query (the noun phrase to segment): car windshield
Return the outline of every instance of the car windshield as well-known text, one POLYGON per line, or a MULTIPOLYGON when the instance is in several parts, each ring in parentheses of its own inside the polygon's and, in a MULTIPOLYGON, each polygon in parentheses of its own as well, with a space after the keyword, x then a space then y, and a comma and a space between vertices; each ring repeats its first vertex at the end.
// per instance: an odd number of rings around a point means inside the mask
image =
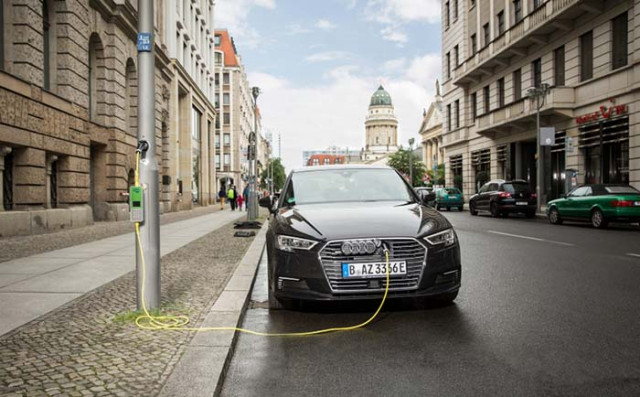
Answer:
POLYGON ((522 183, 504 183, 503 186, 504 191, 512 194, 517 193, 530 193, 530 189, 528 184, 522 183))
POLYGON ((307 204, 345 202, 374 201, 394 201, 411 202, 415 200, 408 187, 397 173, 391 169, 327 169, 325 170, 309 171, 294 173, 286 197, 287 202, 298 204, 307 204))
POLYGON ((604 187, 607 192, 611 194, 640 194, 640 191, 630 186, 606 186, 604 187))
POLYGON ((446 188, 445 190, 447 194, 461 194, 460 190, 459 190, 456 188, 446 188))

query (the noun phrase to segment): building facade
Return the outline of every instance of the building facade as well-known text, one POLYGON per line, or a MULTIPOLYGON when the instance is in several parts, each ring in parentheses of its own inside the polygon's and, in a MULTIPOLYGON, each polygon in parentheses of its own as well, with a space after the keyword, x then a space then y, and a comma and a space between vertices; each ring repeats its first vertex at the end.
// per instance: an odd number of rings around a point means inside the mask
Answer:
POLYGON ((303 151, 303 166, 309 165, 310 158, 314 155, 321 155, 340 156, 344 158, 345 163, 362 163, 361 159, 364 151, 364 149, 360 150, 352 150, 347 147, 331 146, 323 150, 313 150, 303 151))
POLYGON ((155 3, 166 6, 165 13, 166 45, 173 77, 168 94, 170 104, 168 122, 163 138, 162 167, 161 203, 164 211, 191 209, 195 205, 209 205, 215 202, 217 196, 216 173, 214 162, 214 127, 216 120, 216 112, 213 101, 214 95, 214 4, 213 0, 167 0, 155 3))
POLYGON ((443 146, 446 150, 446 184, 458 183, 467 195, 475 193, 482 181, 495 178, 528 180, 534 190, 536 183, 536 115, 539 109, 541 127, 555 127, 555 135, 542 150, 543 172, 543 203, 564 193, 572 186, 582 183, 625 183, 640 189, 640 39, 640 0, 489 0, 485 1, 447 0, 442 2, 443 24, 444 117, 443 146))
POLYGON ((215 134, 216 150, 216 158, 215 162, 218 173, 218 189, 222 186, 228 187, 234 184, 238 189, 243 189, 248 180, 249 170, 248 151, 250 134, 254 129, 254 122, 258 124, 258 119, 254 120, 254 100, 244 67, 235 45, 228 31, 218 29, 215 33, 215 53, 216 71, 214 83, 215 89, 215 103, 218 110, 220 122, 216 126, 215 134))
POLYGON ((317 166, 332 165, 345 164, 346 162, 345 157, 340 155, 322 154, 313 154, 309 159, 306 164, 306 166, 317 166))
POLYGON ((381 85, 376 92, 372 95, 365 122, 365 132, 366 136, 365 147, 362 160, 366 162, 373 162, 385 157, 398 150, 397 141, 397 136, 398 120, 394 113, 394 109, 391 97, 385 89, 381 85))
POLYGON ((422 151, 422 155, 425 165, 428 170, 435 170, 443 163, 445 156, 444 150, 442 146, 442 134, 443 128, 442 113, 443 99, 440 92, 440 86, 438 81, 436 81, 436 94, 434 102, 431 103, 428 109, 423 112, 423 120, 419 132, 421 136, 422 151))

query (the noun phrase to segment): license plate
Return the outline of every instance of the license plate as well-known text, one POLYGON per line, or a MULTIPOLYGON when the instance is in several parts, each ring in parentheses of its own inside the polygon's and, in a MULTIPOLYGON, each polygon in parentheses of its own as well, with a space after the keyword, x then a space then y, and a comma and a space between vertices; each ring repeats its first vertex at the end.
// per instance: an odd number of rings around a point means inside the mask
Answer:
POLYGON ((516 202, 516 205, 528 205, 528 202, 516 202))
MULTIPOLYGON (((386 262, 381 262, 377 263, 342 263, 342 278, 382 278, 386 277, 386 262)), ((389 276, 401 275, 405 275, 407 271, 406 268, 406 261, 396 261, 392 262, 389 262, 389 276)))

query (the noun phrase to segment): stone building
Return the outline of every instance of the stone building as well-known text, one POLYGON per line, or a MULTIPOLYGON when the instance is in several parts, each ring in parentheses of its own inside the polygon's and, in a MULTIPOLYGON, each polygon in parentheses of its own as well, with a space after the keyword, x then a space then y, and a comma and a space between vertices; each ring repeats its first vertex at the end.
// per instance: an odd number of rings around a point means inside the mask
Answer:
POLYGON ((528 180, 534 189, 536 184, 536 116, 538 105, 532 88, 537 88, 542 127, 555 127, 555 137, 543 151, 543 203, 564 193, 576 183, 624 183, 640 188, 640 90, 640 0, 495 0, 479 1, 445 0, 442 4, 444 95, 445 116, 443 146, 446 150, 446 172, 448 185, 457 176, 462 179, 465 194, 475 193, 482 177, 528 180))
POLYGON ((254 102, 251 88, 247 79, 245 70, 232 38, 227 30, 215 30, 215 59, 216 63, 215 88, 215 101, 220 121, 216 126, 215 134, 216 150, 216 158, 215 162, 218 173, 218 190, 221 185, 227 186, 234 185, 240 189, 244 189, 249 172, 248 150, 250 133, 254 130, 254 102))
POLYGON ((422 150, 422 155, 425 165, 428 170, 435 170, 437 166, 441 165, 444 160, 445 155, 442 146, 442 129, 443 125, 442 116, 442 99, 439 82, 436 81, 436 92, 435 101, 431 103, 428 109, 423 112, 423 120, 419 132, 421 136, 422 150))
POLYGON ((386 92, 381 85, 376 92, 372 95, 365 122, 366 140, 366 144, 362 160, 366 162, 372 162, 381 159, 398 150, 397 141, 397 133, 398 121, 394 113, 394 109, 391 97, 387 91, 386 92))
POLYGON ((315 154, 310 156, 305 166, 317 166, 334 165, 345 164, 346 162, 345 156, 341 155, 321 154, 315 154))
MULTIPOLYGON (((137 52, 136 48, 137 20, 137 1, 71 0, 1 0, 0 5, 0 69, 0 166, 2 178, 2 206, 0 210, 0 235, 27 234, 91 224, 95 220, 128 220, 127 191, 133 182, 137 136, 137 52)), ((156 97, 156 142, 158 147, 163 210, 177 210, 171 192, 177 191, 178 179, 170 159, 176 154, 191 147, 182 147, 172 134, 172 103, 180 97, 175 94, 175 75, 179 72, 167 51, 168 37, 175 38, 177 21, 166 17, 176 12, 176 2, 157 0, 155 9, 156 97)), ((198 6, 212 12, 212 2, 198 1, 189 6, 199 15, 198 6)))

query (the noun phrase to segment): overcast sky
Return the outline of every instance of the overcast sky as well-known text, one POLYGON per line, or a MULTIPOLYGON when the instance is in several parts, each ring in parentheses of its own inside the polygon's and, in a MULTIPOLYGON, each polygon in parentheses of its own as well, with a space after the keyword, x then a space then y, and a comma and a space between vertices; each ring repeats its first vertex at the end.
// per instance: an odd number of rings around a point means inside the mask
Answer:
POLYGON ((391 95, 399 121, 399 144, 407 145, 409 137, 418 138, 423 108, 427 108, 435 93, 435 80, 441 76, 440 35, 440 0, 216 0, 215 29, 227 28, 234 38, 252 86, 257 85, 263 90, 258 102, 263 118, 263 129, 281 135, 282 156, 286 169, 302 166, 302 150, 323 149, 331 145, 360 149, 365 145, 364 121, 370 98, 381 82, 391 95))

